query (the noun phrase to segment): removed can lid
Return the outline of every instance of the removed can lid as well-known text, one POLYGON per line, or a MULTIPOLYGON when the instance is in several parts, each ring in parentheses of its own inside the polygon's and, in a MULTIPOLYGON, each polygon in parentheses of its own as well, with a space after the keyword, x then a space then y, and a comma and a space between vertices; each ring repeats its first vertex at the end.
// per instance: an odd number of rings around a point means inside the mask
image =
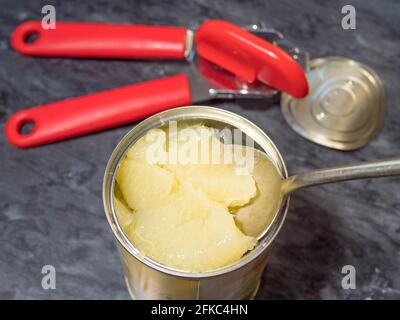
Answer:
POLYGON ((307 75, 310 89, 308 97, 301 99, 296 99, 282 92, 281 103, 282 111, 287 122, 295 131, 304 137, 318 144, 331 148, 341 150, 354 150, 362 147, 370 141, 382 126, 385 107, 385 95, 383 85, 377 74, 367 66, 350 59, 339 57, 328 57, 311 60, 307 75))

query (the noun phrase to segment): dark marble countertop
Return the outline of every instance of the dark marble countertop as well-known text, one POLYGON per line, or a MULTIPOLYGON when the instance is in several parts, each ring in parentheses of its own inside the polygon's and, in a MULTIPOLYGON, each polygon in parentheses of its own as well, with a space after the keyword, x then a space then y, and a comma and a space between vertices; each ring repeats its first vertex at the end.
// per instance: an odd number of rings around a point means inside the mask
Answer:
MULTIPOLYGON (((104 215, 101 196, 102 178, 107 160, 117 142, 133 125, 127 126, 63 142, 27 150, 16 149, 7 143, 4 136, 4 123, 13 112, 27 107, 186 71, 189 67, 183 62, 155 61, 115 61, 29 58, 18 55, 10 48, 9 37, 13 29, 25 20, 42 18, 41 9, 46 3, 56 6, 58 20, 178 25, 194 28, 205 19, 225 19, 240 25, 261 21, 279 30, 315 57, 336 55, 349 57, 371 66, 383 80, 387 96, 387 109, 384 126, 377 137, 363 149, 352 152, 334 151, 306 141, 288 127, 278 105, 265 108, 264 102, 216 101, 209 104, 241 114, 265 130, 277 144, 291 173, 309 169, 400 155, 400 1, 352 0, 356 10, 356 30, 342 30, 341 25, 341 9, 348 1, 197 1, 60 1, 23 1, 0 0, 0 299, 125 299, 129 298, 111 231, 104 215), (57 268, 56 290, 43 290, 41 286, 41 268, 49 264, 57 268)), ((298 192, 292 199, 290 210, 270 258, 257 299, 400 299, 400 181, 398 176, 374 180, 362 180, 311 188, 298 192), (353 265, 356 270, 356 290, 344 290, 341 286, 343 265, 353 265)))

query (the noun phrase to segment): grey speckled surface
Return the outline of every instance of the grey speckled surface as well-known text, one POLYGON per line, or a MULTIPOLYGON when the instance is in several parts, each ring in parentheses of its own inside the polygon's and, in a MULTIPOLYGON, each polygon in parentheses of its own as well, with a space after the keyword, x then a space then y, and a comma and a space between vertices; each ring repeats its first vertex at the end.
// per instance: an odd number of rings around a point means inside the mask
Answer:
MULTIPOLYGON (((0 262, 0 298, 61 299, 129 299, 111 232, 103 212, 101 196, 101 181, 106 162, 113 148, 130 126, 29 150, 19 150, 8 145, 4 137, 4 123, 12 113, 22 108, 188 70, 182 62, 108 61, 61 59, 38 59, 22 57, 11 50, 8 39, 11 32, 19 23, 28 19, 41 19, 41 7, 45 4, 55 4, 58 20, 133 23, 194 26, 207 19, 220 18, 242 25, 261 20, 278 29, 311 53, 314 57, 332 55, 352 57, 372 67, 382 77, 387 93, 387 110, 384 127, 376 138, 362 150, 346 153, 326 149, 306 141, 288 128, 277 105, 265 110, 261 104, 229 101, 220 101, 211 104, 243 115, 264 129, 279 146, 291 173, 308 169, 400 155, 400 101, 399 94, 400 72, 400 1, 351 1, 357 11, 357 30, 341 30, 341 7, 350 1, 204 1, 191 1, 42 1, 0 0, 0 262), (46 291, 41 288, 41 267, 46 264, 55 265, 57 272, 57 290, 46 291)), ((391 177, 377 180, 349 182, 304 190, 294 196, 288 217, 274 247, 257 299, 337 299, 400 299, 400 178, 391 177), (354 265, 357 271, 357 290, 341 290, 341 267, 346 264, 354 265)))

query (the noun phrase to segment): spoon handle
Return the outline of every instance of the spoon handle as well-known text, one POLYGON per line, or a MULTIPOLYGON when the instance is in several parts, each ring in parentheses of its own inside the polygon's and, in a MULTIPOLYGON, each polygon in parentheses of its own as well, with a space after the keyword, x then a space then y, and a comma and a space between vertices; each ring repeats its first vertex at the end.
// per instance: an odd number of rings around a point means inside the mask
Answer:
POLYGON ((322 169, 310 171, 292 176, 285 180, 283 187, 284 194, 287 194, 302 188, 317 185, 356 179, 380 177, 394 175, 400 175, 400 157, 396 157, 396 158, 374 161, 363 162, 358 164, 322 169))

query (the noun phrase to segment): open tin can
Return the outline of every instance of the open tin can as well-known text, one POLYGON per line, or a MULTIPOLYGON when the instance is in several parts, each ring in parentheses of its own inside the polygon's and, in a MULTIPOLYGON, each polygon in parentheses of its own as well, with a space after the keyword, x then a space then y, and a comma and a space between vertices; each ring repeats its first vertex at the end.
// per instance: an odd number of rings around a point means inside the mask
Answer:
POLYGON ((114 195, 118 168, 130 147, 150 130, 163 126, 171 121, 182 121, 199 120, 205 125, 216 128, 226 128, 240 130, 244 139, 249 138, 254 141, 254 147, 264 152, 275 166, 282 178, 287 178, 287 171, 283 160, 276 146, 262 130, 248 120, 236 114, 220 109, 209 107, 192 106, 173 109, 157 114, 143 121, 125 135, 113 152, 106 168, 103 184, 103 198, 106 215, 113 232, 122 263, 128 289, 133 299, 251 299, 256 295, 272 244, 283 223, 288 209, 289 201, 289 196, 282 203, 265 233, 259 240, 254 248, 232 264, 211 271, 196 273, 174 269, 161 264, 140 252, 127 238, 118 222, 114 204, 114 195))

